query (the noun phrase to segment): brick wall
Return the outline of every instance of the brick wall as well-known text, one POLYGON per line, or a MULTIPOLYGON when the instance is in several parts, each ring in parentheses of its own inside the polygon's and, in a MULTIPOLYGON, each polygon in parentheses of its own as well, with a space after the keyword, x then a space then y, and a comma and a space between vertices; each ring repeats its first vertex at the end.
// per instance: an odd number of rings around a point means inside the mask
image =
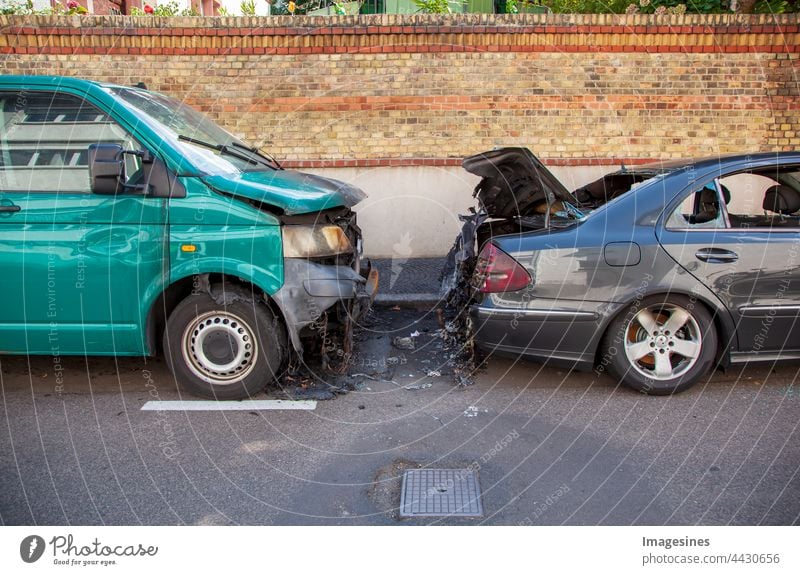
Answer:
POLYGON ((798 15, 764 16, 722 15, 707 16, 495 15, 408 16, 383 15, 364 17, 186 18, 54 17, 0 17, 0 66, 3 73, 72 75, 126 84, 144 81, 149 88, 168 93, 206 111, 220 123, 299 167, 456 165, 462 156, 499 145, 526 145, 551 164, 581 165, 732 152, 795 149, 800 143, 800 39, 798 15))

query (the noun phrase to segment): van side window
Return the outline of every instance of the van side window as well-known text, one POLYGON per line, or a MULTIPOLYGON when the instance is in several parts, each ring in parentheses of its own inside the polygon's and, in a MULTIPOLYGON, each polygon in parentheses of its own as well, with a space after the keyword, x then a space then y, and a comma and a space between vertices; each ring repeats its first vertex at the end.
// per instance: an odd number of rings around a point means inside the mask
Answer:
MULTIPOLYGON (((0 92, 0 192, 90 193, 88 162, 88 146, 97 143, 115 143, 128 150, 141 149, 141 145, 129 134, 106 114, 81 98, 72 95, 47 92, 22 91, 18 92, 0 92)), ((141 176, 141 159, 132 155, 125 155, 127 181, 131 182, 141 176)))

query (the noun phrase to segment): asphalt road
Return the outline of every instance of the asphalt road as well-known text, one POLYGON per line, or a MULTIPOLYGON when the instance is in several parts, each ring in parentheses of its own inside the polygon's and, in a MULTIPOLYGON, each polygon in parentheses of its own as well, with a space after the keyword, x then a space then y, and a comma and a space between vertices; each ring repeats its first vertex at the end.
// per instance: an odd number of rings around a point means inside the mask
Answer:
POLYGON ((382 309, 359 346, 351 371, 363 389, 318 404, 314 411, 157 412, 139 410, 147 400, 180 398, 164 362, 140 359, 68 358, 55 365, 52 357, 0 357, 2 404, 0 415, 0 523, 4 524, 459 524, 570 524, 589 525, 800 524, 800 364, 757 366, 712 374, 708 381, 675 397, 647 397, 619 387, 609 378, 494 357, 470 388, 455 387, 432 314, 382 309), (485 515, 482 519, 400 519, 397 512, 401 472, 416 467, 479 469, 485 515), (393 349, 390 338, 420 330, 415 352, 393 349), (406 386, 430 383, 430 387, 406 390, 406 386))

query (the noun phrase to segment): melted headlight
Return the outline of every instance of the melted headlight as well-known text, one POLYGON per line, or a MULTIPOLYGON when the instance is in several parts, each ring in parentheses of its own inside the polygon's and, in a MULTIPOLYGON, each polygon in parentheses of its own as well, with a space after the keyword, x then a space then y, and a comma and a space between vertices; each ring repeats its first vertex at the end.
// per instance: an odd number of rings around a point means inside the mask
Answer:
POLYGON ((319 257, 327 257, 352 252, 352 246, 344 231, 340 227, 333 225, 316 226, 306 225, 283 225, 283 247, 284 257, 300 258, 319 257))

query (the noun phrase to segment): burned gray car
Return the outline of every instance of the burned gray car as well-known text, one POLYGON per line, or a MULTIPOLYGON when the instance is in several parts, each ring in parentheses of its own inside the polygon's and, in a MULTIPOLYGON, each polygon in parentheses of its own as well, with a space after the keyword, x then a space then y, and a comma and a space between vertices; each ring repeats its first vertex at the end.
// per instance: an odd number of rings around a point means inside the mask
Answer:
POLYGON ((737 155, 651 164, 622 169, 571 192, 526 148, 504 148, 471 156, 463 161, 465 170, 482 177, 474 192, 479 206, 463 218, 464 226, 451 252, 443 276, 443 291, 452 312, 468 333, 468 341, 487 354, 497 353, 602 372, 641 392, 662 395, 682 391, 702 380, 715 365, 800 358, 800 152, 737 155))

